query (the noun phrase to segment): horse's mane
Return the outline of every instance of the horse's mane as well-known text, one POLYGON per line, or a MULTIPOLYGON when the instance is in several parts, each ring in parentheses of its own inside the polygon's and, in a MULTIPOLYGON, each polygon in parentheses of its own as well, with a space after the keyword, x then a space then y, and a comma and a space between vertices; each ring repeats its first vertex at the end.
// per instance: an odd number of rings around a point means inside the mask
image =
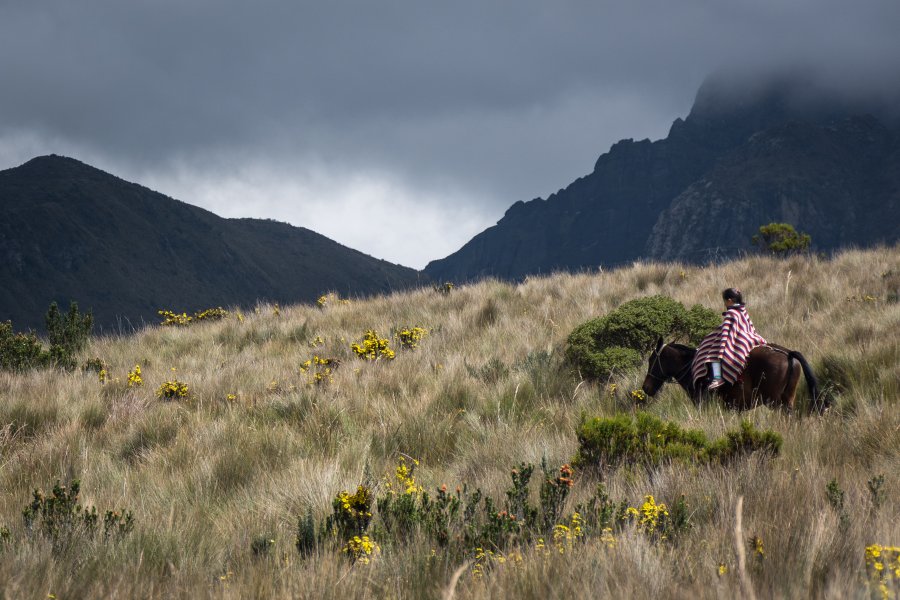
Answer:
POLYGON ((678 350, 692 355, 696 353, 696 348, 688 346, 683 344, 677 343, 669 343, 668 346, 674 348, 678 350))

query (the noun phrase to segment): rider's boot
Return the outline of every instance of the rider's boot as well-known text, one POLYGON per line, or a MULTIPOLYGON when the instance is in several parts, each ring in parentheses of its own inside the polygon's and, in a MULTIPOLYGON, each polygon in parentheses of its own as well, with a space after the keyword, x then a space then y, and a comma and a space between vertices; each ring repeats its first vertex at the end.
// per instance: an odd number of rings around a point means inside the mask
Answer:
POLYGON ((722 386, 725 382, 722 377, 721 370, 721 363, 717 361, 709 363, 712 373, 712 380, 708 386, 708 390, 714 390, 722 386))

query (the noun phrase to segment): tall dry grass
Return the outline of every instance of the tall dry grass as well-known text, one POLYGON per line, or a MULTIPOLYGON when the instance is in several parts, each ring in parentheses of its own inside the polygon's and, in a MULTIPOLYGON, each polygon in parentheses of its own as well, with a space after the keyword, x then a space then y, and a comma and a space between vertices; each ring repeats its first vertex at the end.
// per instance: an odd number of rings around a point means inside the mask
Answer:
MULTIPOLYGON (((741 593, 732 531, 737 497, 743 497, 743 531, 764 541, 766 554, 748 572, 758 597, 841 597, 867 594, 863 550, 869 543, 900 544, 900 303, 896 302, 900 248, 844 252, 832 259, 752 257, 722 265, 639 264, 614 271, 532 278, 519 285, 488 281, 440 294, 428 289, 329 306, 260 307, 237 318, 180 329, 154 327, 131 336, 94 339, 82 358, 101 357, 113 380, 101 386, 94 373, 47 371, 0 375, 0 524, 9 527, 12 539, 0 552, 0 585, 6 598, 180 597, 441 598, 459 565, 418 537, 403 546, 383 539, 383 553, 372 564, 352 566, 338 553, 325 552, 304 561, 292 547, 297 519, 309 507, 324 518, 337 491, 354 488, 367 474, 387 475, 402 453, 421 460, 416 478, 429 485, 468 483, 501 498, 511 466, 523 461, 569 462, 577 447, 574 431, 581 415, 608 415, 633 409, 629 393, 644 378, 641 370, 619 374, 612 382, 582 382, 561 363, 566 336, 576 325, 641 295, 666 294, 684 303, 719 308, 722 287, 741 286, 758 329, 767 338, 805 353, 836 404, 824 417, 791 416, 761 408, 741 415, 715 406, 694 407, 680 390, 668 385, 647 410, 717 437, 744 418, 784 436, 783 454, 775 460, 750 459, 733 468, 665 466, 646 473, 625 468, 605 481, 612 496, 637 502, 647 493, 670 502, 684 494, 693 526, 677 546, 651 543, 636 531, 625 531, 613 550, 590 543, 569 553, 545 556, 523 547, 520 566, 496 568, 480 579, 464 569, 454 589, 456 597, 733 597, 741 593), (128 508, 135 513, 136 529, 118 543, 89 540, 62 553, 24 531, 21 513, 34 488, 81 478, 83 502, 101 508, 128 508), (393 362, 364 363, 349 350, 368 328, 386 333, 405 325, 423 325, 431 332, 415 352, 400 352, 393 362), (310 386, 298 367, 315 354, 341 360, 331 385, 310 386), (155 398, 154 389, 173 376, 191 385, 191 399, 165 402, 155 398), (828 503, 824 488, 834 478, 846 493, 844 520, 828 503), (867 480, 884 473, 886 498, 878 512, 871 509, 867 480), (254 557, 249 544, 260 534, 276 541, 269 558, 254 557), (125 374, 139 363, 146 385, 129 389, 125 374)), ((590 495, 597 480, 580 474, 567 510, 590 495)))

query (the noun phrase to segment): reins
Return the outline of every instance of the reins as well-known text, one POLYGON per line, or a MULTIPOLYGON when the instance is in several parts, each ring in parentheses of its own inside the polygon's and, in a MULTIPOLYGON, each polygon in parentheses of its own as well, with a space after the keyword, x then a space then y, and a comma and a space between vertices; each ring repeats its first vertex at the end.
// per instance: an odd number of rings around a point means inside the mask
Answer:
MULTIPOLYGON (((680 381, 691 369, 693 361, 688 361, 687 363, 677 374, 664 377, 661 377, 652 373, 652 368, 647 374, 651 379, 665 383, 673 382, 680 383, 680 381)), ((660 367, 660 356, 662 349, 666 347, 669 344, 664 344, 656 355, 656 365, 660 367)))

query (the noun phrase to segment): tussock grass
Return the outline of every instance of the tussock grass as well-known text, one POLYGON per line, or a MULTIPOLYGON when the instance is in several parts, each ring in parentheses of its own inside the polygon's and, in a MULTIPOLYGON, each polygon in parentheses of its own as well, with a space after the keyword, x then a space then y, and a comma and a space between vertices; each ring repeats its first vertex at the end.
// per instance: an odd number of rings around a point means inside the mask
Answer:
MULTIPOLYGON (((531 278, 518 285, 489 280, 441 294, 425 289, 329 306, 260 306, 242 317, 178 328, 153 327, 131 336, 93 339, 81 358, 101 357, 112 380, 102 386, 93 372, 0 373, 0 524, 9 527, 14 541, 0 551, 0 584, 7 597, 310 597, 440 598, 459 565, 417 537, 404 546, 383 539, 383 554, 369 566, 353 566, 337 553, 322 552, 304 561, 293 548, 296 521, 310 506, 318 519, 328 514, 334 494, 390 473, 401 453, 421 460, 416 479, 429 487, 469 483, 500 499, 511 467, 521 462, 564 464, 576 454, 575 428, 582 414, 601 417, 634 410, 629 392, 640 386, 644 371, 624 372, 605 382, 583 382, 561 362, 566 336, 579 324, 640 296, 659 294, 717 309, 722 288, 740 286, 758 329, 767 339, 804 352, 835 404, 825 417, 791 416, 761 408, 739 415, 715 405, 697 407, 671 385, 643 410, 716 438, 745 419, 784 436, 781 455, 772 461, 757 457, 734 464, 619 469, 604 481, 612 497, 638 501, 647 493, 670 503, 684 494, 693 527, 674 545, 651 543, 636 531, 625 531, 613 549, 589 544, 562 555, 522 548, 522 563, 489 569, 481 579, 464 570, 456 586, 457 598, 525 597, 732 597, 741 593, 732 534, 736 498, 744 496, 743 529, 764 542, 766 558, 751 560, 749 575, 760 597, 859 596, 867 593, 862 553, 868 543, 900 544, 900 304, 896 300, 896 273, 900 273, 900 248, 844 252, 830 259, 797 256, 781 260, 757 256, 710 267, 641 263, 614 271, 531 278), (33 488, 81 478, 83 503, 133 510, 136 530, 117 543, 90 540, 62 554, 24 532, 21 515, 33 488), (414 324, 430 330, 416 351, 400 351, 394 361, 364 362, 349 350, 369 328, 387 334, 414 324), (298 367, 315 354, 341 361, 331 383, 310 386, 298 367), (190 399, 163 402, 155 389, 174 377, 190 385, 190 399), (843 516, 829 505, 824 488, 835 479, 847 496, 843 516), (884 505, 874 510, 866 481, 884 473, 884 505), (262 534, 276 541, 267 557, 254 556, 250 543, 262 534), (144 387, 127 387, 126 375, 138 363, 142 369, 144 387)), ((579 473, 566 512, 592 494, 597 475, 579 473)))

